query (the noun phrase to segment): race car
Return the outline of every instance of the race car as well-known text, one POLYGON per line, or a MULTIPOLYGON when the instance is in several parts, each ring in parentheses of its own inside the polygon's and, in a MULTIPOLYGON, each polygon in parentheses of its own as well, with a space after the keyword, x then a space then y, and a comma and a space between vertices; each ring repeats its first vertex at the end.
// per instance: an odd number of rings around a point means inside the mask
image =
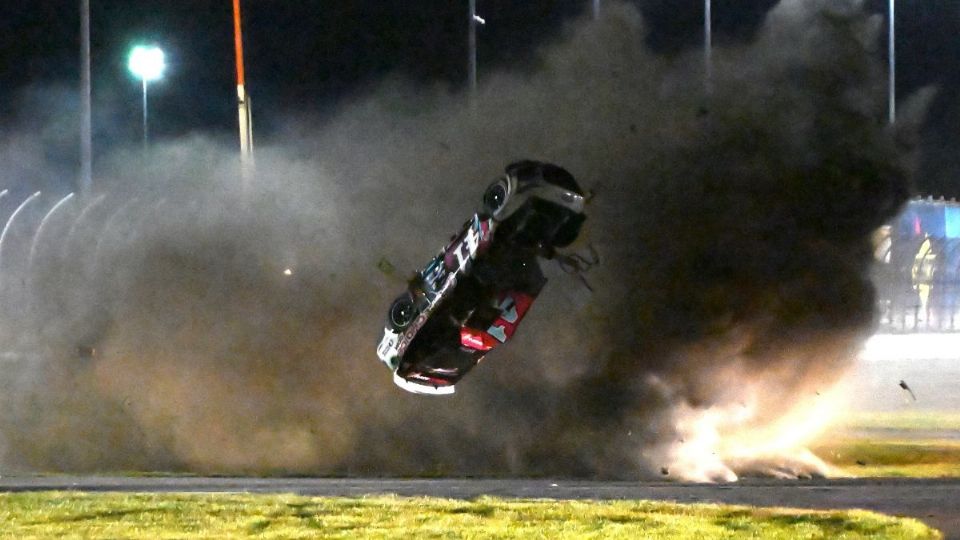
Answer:
POLYGON ((389 308, 383 336, 377 348, 378 357, 393 373, 393 380, 402 389, 419 394, 442 395, 453 393, 455 384, 493 349, 511 338, 546 282, 538 259, 555 257, 556 249, 566 247, 577 238, 584 222, 584 194, 571 174, 560 166, 536 161, 521 161, 508 166, 503 177, 489 186, 484 194, 481 210, 468 219, 461 230, 408 284, 407 290, 393 301, 389 308))

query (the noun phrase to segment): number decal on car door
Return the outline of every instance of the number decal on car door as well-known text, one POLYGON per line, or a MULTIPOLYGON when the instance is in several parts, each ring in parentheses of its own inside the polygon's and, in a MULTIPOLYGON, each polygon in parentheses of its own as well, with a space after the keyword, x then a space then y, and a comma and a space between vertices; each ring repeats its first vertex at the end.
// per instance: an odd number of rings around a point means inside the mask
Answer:
POLYGON ((502 324, 492 324, 486 332, 504 344, 508 338, 505 323, 512 325, 518 321, 519 316, 514 299, 508 294, 500 303, 497 307, 500 312, 497 322, 502 324))
POLYGON ((486 332, 495 338, 503 344, 507 339, 506 331, 504 325, 500 325, 496 326, 491 326, 486 332))
POLYGON ((506 322, 512 324, 517 322, 518 314, 514 299, 509 295, 496 307, 501 311, 500 318, 506 322))

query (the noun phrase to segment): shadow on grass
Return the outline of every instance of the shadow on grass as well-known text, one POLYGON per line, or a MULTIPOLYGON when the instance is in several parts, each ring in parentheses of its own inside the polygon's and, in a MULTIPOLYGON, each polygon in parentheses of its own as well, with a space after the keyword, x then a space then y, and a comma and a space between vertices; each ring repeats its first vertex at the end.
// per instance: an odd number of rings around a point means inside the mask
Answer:
POLYGON ((54 523, 76 523, 84 521, 104 519, 107 518, 119 518, 131 515, 138 515, 150 513, 165 513, 168 509, 158 508, 142 508, 140 509, 127 509, 107 510, 95 512, 90 512, 72 515, 29 522, 28 525, 38 525, 54 523))
POLYGON ((253 534, 261 533, 265 530, 272 524, 272 520, 258 520, 247 527, 248 533, 253 534))
POLYGON ((803 525, 811 525, 817 527, 826 534, 831 536, 843 533, 851 533, 871 537, 884 537, 889 533, 890 525, 883 523, 867 523, 849 516, 831 515, 780 515, 778 516, 767 516, 766 520, 772 524, 787 527, 797 527, 803 525))
POLYGON ((448 509, 445 512, 449 514, 468 514, 475 515, 479 517, 491 517, 497 509, 492 506, 484 504, 475 504, 468 506, 460 506, 448 509))

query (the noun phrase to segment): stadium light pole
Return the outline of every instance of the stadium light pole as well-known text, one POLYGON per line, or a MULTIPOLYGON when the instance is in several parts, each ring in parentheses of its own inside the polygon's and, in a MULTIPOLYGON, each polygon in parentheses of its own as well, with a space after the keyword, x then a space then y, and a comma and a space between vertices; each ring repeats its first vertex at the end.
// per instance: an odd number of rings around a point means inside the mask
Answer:
POLYGON ((889 60, 888 79, 889 90, 888 91, 888 120, 889 124, 894 124, 896 120, 896 91, 895 87, 896 77, 896 58, 895 35, 895 0, 889 0, 888 29, 888 56, 889 60))
POLYGON ((476 14, 476 0, 469 0, 468 11, 469 22, 468 27, 468 75, 469 87, 471 94, 475 92, 477 85, 477 25, 485 25, 485 20, 476 14))
POLYGON ((80 121, 80 154, 81 162, 80 167, 79 190, 82 195, 89 195, 92 188, 92 125, 90 55, 90 0, 81 0, 80 4, 81 18, 80 35, 81 49, 80 68, 81 78, 80 101, 81 116, 80 121))
POLYGON ((128 70, 142 81, 143 137, 144 149, 148 144, 148 119, 147 94, 148 82, 157 80, 162 76, 166 66, 164 54, 162 50, 155 46, 136 46, 131 51, 128 63, 128 70))
POLYGON ((711 0, 704 0, 704 81, 706 93, 708 94, 712 93, 712 25, 712 5, 711 0))

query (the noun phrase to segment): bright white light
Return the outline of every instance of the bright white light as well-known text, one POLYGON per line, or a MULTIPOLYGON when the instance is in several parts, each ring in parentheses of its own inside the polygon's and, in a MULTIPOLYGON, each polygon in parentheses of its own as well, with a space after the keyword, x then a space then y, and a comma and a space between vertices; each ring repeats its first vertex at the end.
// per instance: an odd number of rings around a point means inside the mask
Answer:
POLYGON ((477 15, 473 15, 474 21, 475 21, 481 25, 485 25, 486 20, 477 15))
POLYGON ((286 268, 283 272, 284 275, 286 276, 290 276, 294 273, 293 272, 291 268, 286 268))
POLYGON ((131 52, 128 64, 128 69, 138 78, 149 82, 159 79, 163 74, 165 67, 165 59, 163 51, 157 47, 153 46, 136 46, 131 52))
POLYGON ((873 336, 866 341, 860 356, 864 361, 919 360, 960 359, 960 334, 951 333, 941 334, 878 334, 873 336))

